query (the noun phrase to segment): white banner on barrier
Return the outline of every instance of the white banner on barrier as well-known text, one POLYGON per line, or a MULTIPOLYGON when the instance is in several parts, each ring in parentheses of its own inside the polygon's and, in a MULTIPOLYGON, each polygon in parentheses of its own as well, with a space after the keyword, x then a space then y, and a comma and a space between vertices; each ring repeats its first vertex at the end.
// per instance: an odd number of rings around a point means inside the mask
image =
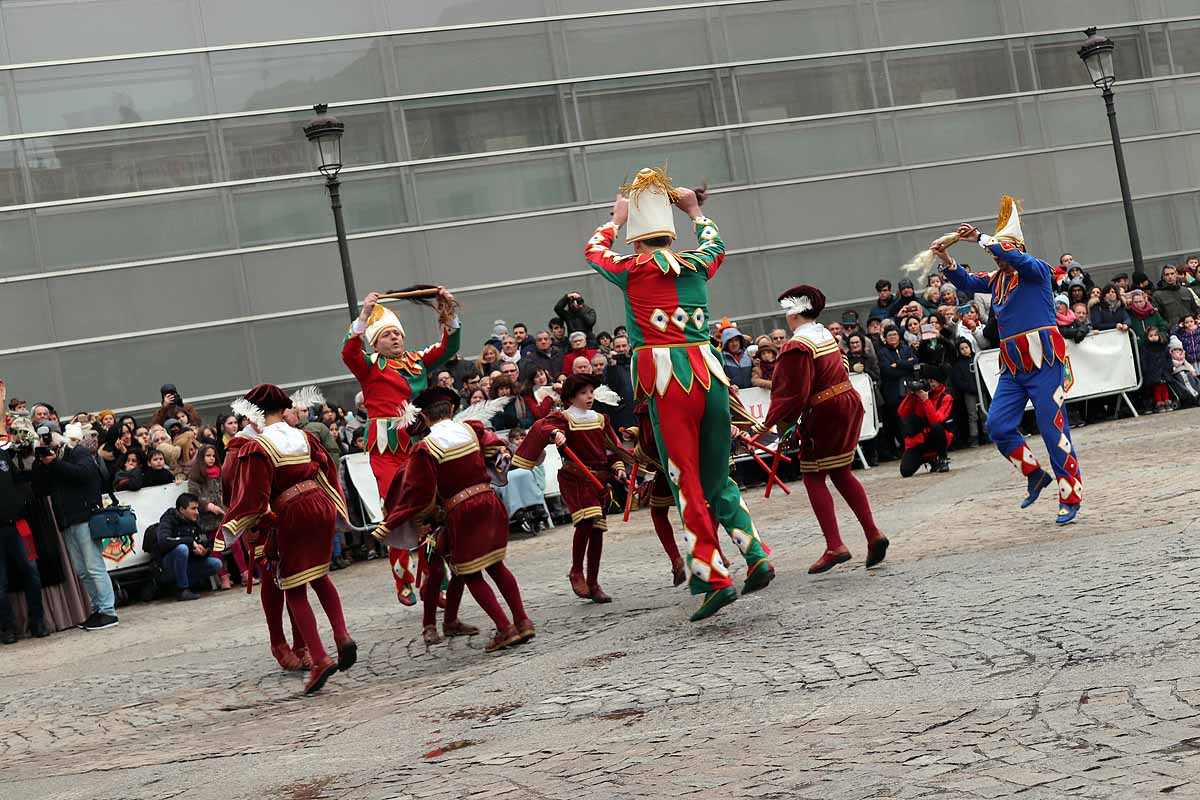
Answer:
MULTIPOLYGON (((860 434, 859 441, 866 441, 872 439, 878 434, 879 426, 878 412, 876 406, 872 380, 868 375, 855 373, 850 376, 852 385, 863 401, 865 413, 860 434)), ((739 389, 738 395, 743 404, 757 422, 761 422, 766 419, 770 405, 770 390, 754 387, 747 389, 739 389)))
MULTIPOLYGON (((1078 344, 1068 341, 1066 347, 1066 374, 1064 385, 1068 401, 1093 397, 1117 394, 1136 389, 1142 384, 1134 338, 1130 333, 1114 330, 1094 332, 1078 344)), ((987 390, 989 396, 995 393, 1000 374, 999 349, 981 351, 976 358, 977 375, 987 390)))
POLYGON ((110 539, 103 553, 108 572, 142 566, 152 561, 152 555, 141 550, 144 533, 152 525, 158 523, 165 511, 174 506, 176 498, 186 490, 186 484, 169 484, 127 492, 115 492, 118 504, 130 506, 136 516, 137 530, 131 543, 121 539, 110 539))

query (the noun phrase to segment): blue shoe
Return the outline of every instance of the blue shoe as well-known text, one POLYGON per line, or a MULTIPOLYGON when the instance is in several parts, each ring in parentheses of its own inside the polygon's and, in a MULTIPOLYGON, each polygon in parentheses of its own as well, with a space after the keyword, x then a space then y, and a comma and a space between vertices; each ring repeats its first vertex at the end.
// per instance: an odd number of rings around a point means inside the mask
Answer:
POLYGON ((1058 515, 1056 519, 1056 524, 1061 525, 1065 525, 1074 521, 1079 509, 1079 504, 1071 504, 1061 503, 1059 507, 1058 515))
POLYGON ((1027 494, 1020 507, 1024 509, 1032 505, 1039 497, 1042 491, 1054 482, 1050 475, 1043 470, 1040 469, 1028 476, 1028 487, 1027 494))

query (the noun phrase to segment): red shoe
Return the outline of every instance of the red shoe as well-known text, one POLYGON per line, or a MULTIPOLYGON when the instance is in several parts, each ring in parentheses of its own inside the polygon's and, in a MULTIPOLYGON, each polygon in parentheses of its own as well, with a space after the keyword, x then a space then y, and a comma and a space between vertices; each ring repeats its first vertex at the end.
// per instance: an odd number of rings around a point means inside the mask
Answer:
POLYGON ((673 580, 673 586, 677 587, 687 581, 687 573, 684 561, 681 557, 672 564, 673 580))
POLYGON ((501 631, 499 628, 493 638, 485 648, 485 651, 490 653, 510 646, 519 643, 521 639, 516 627, 511 624, 501 631))
POLYGON ((313 663, 309 651, 307 647, 302 646, 298 648, 293 647, 293 652, 300 662, 300 669, 312 669, 313 663))
POLYGON ((287 644, 280 644, 271 646, 271 653, 277 661, 282 669, 286 671, 300 671, 302 668, 301 660, 292 650, 287 644))
POLYGON ((344 672, 349 670, 357 661, 357 645, 353 639, 348 638, 337 643, 337 652, 338 656, 337 660, 338 670, 344 672))
POLYGON ((452 621, 444 621, 443 626, 443 632, 446 637, 471 636, 479 634, 480 632, 479 628, 464 623, 457 619, 452 621))
POLYGON ((437 631, 437 626, 434 624, 423 626, 422 633, 422 637, 424 644, 429 645, 437 644, 442 640, 437 631))
POLYGON ((836 550, 826 550, 818 560, 811 565, 808 571, 809 574, 816 574, 825 572, 840 564, 850 561, 852 556, 847 548, 844 546, 836 550))
POLYGON ((333 674, 338 671, 338 663, 327 654, 319 663, 313 666, 304 690, 304 694, 308 695, 319 691, 333 674))
POLYGON ((590 599, 591 594, 585 578, 582 573, 571 571, 568 576, 572 590, 576 596, 585 599, 590 599))
POLYGON ((520 639, 519 643, 524 643, 535 637, 535 628, 533 623, 530 619, 526 618, 516 623, 516 626, 520 639))
POLYGON ((597 583, 589 588, 589 598, 595 603, 600 604, 611 603, 612 599, 597 583))
POLYGON ((403 606, 410 607, 416 604, 417 600, 416 594, 411 585, 407 585, 397 593, 398 602, 403 606))

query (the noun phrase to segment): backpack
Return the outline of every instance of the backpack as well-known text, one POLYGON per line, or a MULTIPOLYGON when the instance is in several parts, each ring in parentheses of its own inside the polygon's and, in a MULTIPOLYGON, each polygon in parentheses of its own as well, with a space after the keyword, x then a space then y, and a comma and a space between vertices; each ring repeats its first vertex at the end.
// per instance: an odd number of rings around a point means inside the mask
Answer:
POLYGON ((157 534, 158 532, 158 523, 154 523, 147 528, 143 535, 141 546, 142 551, 150 555, 153 561, 157 563, 159 559, 158 554, 157 534))

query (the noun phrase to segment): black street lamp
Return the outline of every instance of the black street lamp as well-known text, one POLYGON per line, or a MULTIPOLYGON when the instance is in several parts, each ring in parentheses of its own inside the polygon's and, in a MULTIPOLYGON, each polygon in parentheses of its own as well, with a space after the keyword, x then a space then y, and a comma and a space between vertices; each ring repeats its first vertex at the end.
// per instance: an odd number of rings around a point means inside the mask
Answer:
POLYGON ((357 300, 358 296, 355 288, 343 215, 338 175, 342 167, 341 142, 345 127, 341 121, 328 113, 328 105, 321 103, 313 107, 317 115, 303 129, 308 140, 316 146, 318 153, 318 169, 325 177, 333 214, 347 302, 351 319, 356 319, 359 314, 357 300))
POLYGON ((1090 27, 1084 31, 1088 38, 1077 52, 1085 64, 1094 85, 1101 90, 1105 103, 1116 164, 1132 257, 1135 271, 1145 273, 1138 231, 1131 196, 1122 146, 1117 123, 1112 86, 1116 80, 1113 62, 1114 42, 1097 33, 1097 27, 1090 27))

